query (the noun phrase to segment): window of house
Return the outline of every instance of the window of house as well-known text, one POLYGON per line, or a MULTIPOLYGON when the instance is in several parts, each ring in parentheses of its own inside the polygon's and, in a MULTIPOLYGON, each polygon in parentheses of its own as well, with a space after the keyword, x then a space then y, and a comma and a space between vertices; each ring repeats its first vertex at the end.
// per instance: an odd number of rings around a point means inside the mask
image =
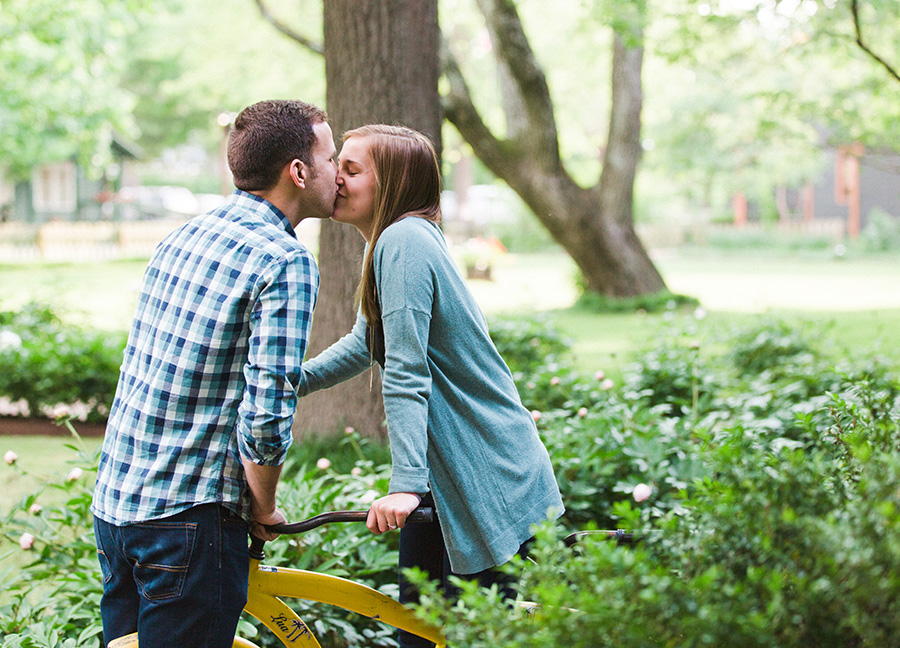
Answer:
POLYGON ((45 165, 37 169, 33 176, 33 200, 35 212, 72 212, 76 210, 76 177, 75 166, 72 161, 63 162, 45 165))

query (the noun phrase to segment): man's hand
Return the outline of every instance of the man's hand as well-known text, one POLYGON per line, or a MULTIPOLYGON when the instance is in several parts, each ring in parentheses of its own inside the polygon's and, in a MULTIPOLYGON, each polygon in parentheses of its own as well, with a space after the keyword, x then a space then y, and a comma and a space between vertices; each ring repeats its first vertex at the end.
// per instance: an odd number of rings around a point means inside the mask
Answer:
POLYGON ((251 515, 253 521, 251 527, 251 533, 262 540, 269 541, 276 539, 279 534, 269 532, 261 525, 283 523, 287 521, 285 516, 277 509, 275 495, 278 481, 282 467, 258 465, 246 458, 241 458, 250 491, 251 515))
POLYGON ((403 528, 410 513, 417 508, 422 499, 415 493, 392 493, 375 501, 370 508, 366 523, 370 531, 377 535, 393 529, 403 528))
POLYGON ((271 513, 263 514, 253 511, 253 522, 251 528, 252 535, 266 541, 272 541, 279 537, 279 534, 268 531, 264 525, 271 525, 275 524, 286 523, 287 519, 279 509, 275 508, 271 513))

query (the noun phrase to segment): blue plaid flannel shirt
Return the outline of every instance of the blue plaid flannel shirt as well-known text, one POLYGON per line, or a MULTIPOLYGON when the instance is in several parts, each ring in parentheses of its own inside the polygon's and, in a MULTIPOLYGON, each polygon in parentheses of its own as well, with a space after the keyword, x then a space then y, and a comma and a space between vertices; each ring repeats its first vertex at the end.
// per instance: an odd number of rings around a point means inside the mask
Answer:
POLYGON ((291 427, 296 406, 296 389, 306 348, 318 286, 318 270, 310 252, 298 242, 289 220, 270 203, 248 193, 236 190, 226 205, 195 218, 168 235, 157 248, 145 272, 109 419, 99 466, 92 511, 99 518, 117 526, 169 516, 199 504, 219 502, 250 520, 249 500, 241 456, 261 465, 281 465, 292 440, 291 427))

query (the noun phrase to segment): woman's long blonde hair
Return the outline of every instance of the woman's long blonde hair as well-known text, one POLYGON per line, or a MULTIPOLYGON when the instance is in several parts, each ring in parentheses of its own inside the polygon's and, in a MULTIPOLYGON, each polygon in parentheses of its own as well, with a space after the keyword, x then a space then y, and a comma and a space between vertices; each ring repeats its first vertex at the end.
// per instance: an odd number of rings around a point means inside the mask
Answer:
POLYGON ((419 217, 437 223, 441 222, 441 176, 434 146, 425 135, 406 127, 382 125, 366 125, 346 132, 343 137, 344 142, 352 137, 365 137, 376 180, 373 227, 356 297, 370 328, 380 324, 381 315, 374 270, 374 251, 379 238, 387 227, 405 217, 419 217))

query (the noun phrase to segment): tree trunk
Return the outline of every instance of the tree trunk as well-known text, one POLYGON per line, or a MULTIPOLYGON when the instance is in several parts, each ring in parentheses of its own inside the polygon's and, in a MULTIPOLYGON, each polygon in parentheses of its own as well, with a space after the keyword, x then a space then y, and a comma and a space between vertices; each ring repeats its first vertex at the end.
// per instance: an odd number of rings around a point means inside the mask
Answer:
POLYGON ((640 133, 642 47, 639 33, 632 34, 628 45, 617 35, 613 43, 612 108, 602 174, 595 187, 580 188, 564 168, 560 156, 554 111, 544 75, 530 48, 514 4, 508 0, 479 0, 500 66, 508 128, 505 138, 498 138, 488 129, 471 100, 469 89, 446 42, 442 53, 444 70, 451 85, 445 100, 445 113, 487 167, 516 191, 581 269, 588 290, 618 298, 660 292, 666 285, 634 231, 633 219, 633 189, 637 165, 641 156, 640 133))
MULTIPOLYGON (((437 0, 328 0, 324 5, 324 47, 327 89, 326 98, 329 121, 339 142, 344 131, 369 123, 401 124, 423 132, 431 138, 440 152, 442 115, 437 86, 439 71, 439 37, 437 0)), ((355 320, 356 312, 353 295, 359 279, 364 242, 358 231, 350 226, 323 221, 319 243, 320 291, 315 313, 309 356, 313 356, 347 333, 355 320)), ((297 437, 307 434, 333 434, 350 425, 366 436, 384 436, 383 423, 384 418, 379 371, 375 368, 351 381, 301 399, 294 427, 297 437)))

